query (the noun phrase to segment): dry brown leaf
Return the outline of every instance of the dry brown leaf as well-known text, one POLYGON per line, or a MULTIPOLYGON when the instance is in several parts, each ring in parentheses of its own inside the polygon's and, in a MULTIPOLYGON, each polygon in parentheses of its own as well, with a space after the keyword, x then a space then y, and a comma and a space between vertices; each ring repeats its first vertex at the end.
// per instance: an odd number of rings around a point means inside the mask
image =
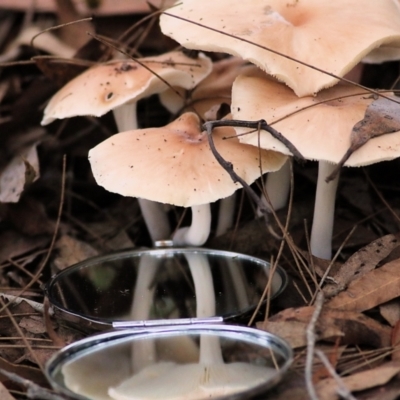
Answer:
POLYGON ((364 311, 387 302, 399 296, 400 296, 400 260, 398 259, 369 272, 360 278, 351 282, 346 290, 340 293, 327 303, 327 307, 335 309, 354 311, 364 311))
POLYGON ((3 400, 15 400, 15 399, 10 393, 4 385, 0 382, 0 399, 3 400))
POLYGON ((398 321, 393 328, 392 333, 391 340, 391 344, 393 348, 393 353, 392 351, 391 357, 392 361, 396 361, 400 362, 400 321, 398 321))
POLYGON ((55 247, 58 251, 58 256, 54 260, 54 264, 58 270, 61 270, 72 265, 91 257, 98 255, 98 252, 93 247, 86 243, 67 235, 63 235, 56 243, 55 247))
MULTIPOLYGON (((340 336, 340 344, 364 344, 378 348, 390 346, 391 340, 391 328, 383 325, 369 317, 357 312, 340 311, 326 308, 324 308, 316 325, 315 330, 318 340, 328 340, 333 341, 340 336)), ((311 307, 293 308, 284 310, 262 323, 257 324, 258 328, 285 338, 293 348, 302 347, 306 345, 306 330, 315 308, 311 307)))
POLYGON ((19 323, 19 326, 23 328, 27 331, 34 334, 42 334, 46 332, 46 330, 43 319, 44 318, 36 316, 32 316, 30 317, 23 317, 19 323))
POLYGON ((390 254, 393 249, 399 245, 399 241, 397 235, 389 234, 378 239, 372 242, 355 253, 344 263, 338 272, 332 278, 337 283, 326 285, 323 290, 327 297, 332 297, 344 290, 353 279, 359 278, 375 268, 378 263, 390 254))
POLYGON ((395 299, 393 300, 380 306, 379 309, 381 315, 392 327, 396 325, 396 324, 400 319, 400 299, 395 299))
MULTIPOLYGON (((383 385, 390 381, 394 376, 400 372, 400 362, 389 362, 376 368, 357 373, 341 379, 349 391, 354 392, 360 391, 378 386, 383 385)), ((319 382, 316 386, 316 389, 320 400, 335 400, 339 398, 337 391, 338 387, 336 382, 332 377, 319 382)))
POLYGON ((393 95, 385 95, 388 97, 394 101, 392 101, 387 98, 380 97, 372 102, 367 108, 363 119, 355 124, 352 130, 350 138, 350 147, 339 162, 337 167, 333 173, 326 179, 327 182, 333 179, 344 164, 352 154, 355 151, 364 145, 371 139, 375 137, 400 131, 400 113, 399 98, 393 95))
POLYGON ((24 149, 21 153, 15 156, 9 163, 1 173, 0 178, 0 202, 6 203, 13 202, 18 202, 26 184, 32 183, 34 181, 39 178, 39 162, 36 148, 38 144, 34 144, 28 148, 24 149))

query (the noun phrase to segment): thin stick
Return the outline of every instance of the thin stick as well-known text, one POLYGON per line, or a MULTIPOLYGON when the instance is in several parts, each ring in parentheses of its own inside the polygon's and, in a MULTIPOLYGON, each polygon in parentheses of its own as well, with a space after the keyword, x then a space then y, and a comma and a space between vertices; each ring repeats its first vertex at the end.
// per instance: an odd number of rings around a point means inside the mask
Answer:
POLYGON ((12 381, 16 383, 20 384, 27 388, 26 396, 30 399, 47 400, 65 400, 65 398, 57 395, 42 387, 29 380, 25 379, 14 373, 8 372, 7 370, 0 368, 0 373, 8 378, 12 381))
POLYGON ((203 126, 209 133, 209 129, 213 129, 215 127, 221 127, 225 126, 234 127, 242 127, 257 130, 263 130, 268 132, 275 138, 285 145, 297 160, 304 161, 305 159, 301 153, 297 149, 294 145, 279 132, 270 126, 265 120, 253 121, 231 120, 218 120, 214 121, 208 121, 203 124, 203 126))
POLYGON ((351 393, 344 383, 341 377, 338 375, 326 356, 325 355, 321 350, 317 349, 315 352, 330 374, 336 382, 338 386, 337 392, 340 397, 347 400, 356 400, 356 399, 351 393))
POLYGON ((315 331, 315 327, 318 319, 322 310, 324 299, 323 292, 319 291, 317 296, 315 304, 315 309, 306 330, 307 344, 307 349, 305 369, 305 381, 307 390, 311 400, 319 400, 312 380, 312 372, 314 353, 316 338, 315 331))
POLYGON ((44 372, 44 368, 36 354, 33 350, 31 345, 25 336, 8 307, 5 307, 5 304, 2 298, 0 296, 0 303, 3 307, 3 308, 10 319, 14 327, 17 331, 21 338, 24 343, 25 348, 28 349, 29 352, 41 370, 44 372))

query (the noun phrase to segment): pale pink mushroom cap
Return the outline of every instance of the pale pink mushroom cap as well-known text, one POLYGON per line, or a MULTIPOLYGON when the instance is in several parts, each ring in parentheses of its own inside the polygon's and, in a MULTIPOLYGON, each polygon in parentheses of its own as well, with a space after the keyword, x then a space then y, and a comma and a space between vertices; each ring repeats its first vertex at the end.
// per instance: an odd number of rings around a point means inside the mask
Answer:
MULTIPOLYGON (((361 89, 345 84, 340 84, 320 92, 314 97, 310 96, 299 98, 286 86, 271 80, 254 67, 253 74, 248 73, 239 76, 233 85, 232 98, 232 119, 251 120, 264 119, 296 146, 306 159, 338 163, 350 145, 350 137, 354 124, 363 119, 367 107, 375 100, 371 94, 361 89)), ((396 158, 400 156, 400 132, 380 136, 372 139, 352 154, 344 166, 361 166, 396 158)), ((262 148, 278 151, 289 155, 290 153, 286 147, 267 132, 262 131, 259 139, 257 132, 238 137, 241 142, 257 146, 259 142, 262 148)), ((249 130, 241 128, 234 128, 241 134, 249 130)))
MULTIPOLYGON (((150 71, 135 61, 113 61, 108 63, 94 66, 72 80, 54 95, 45 109, 42 125, 45 125, 55 120, 76 116, 89 115, 98 117, 103 115, 109 111, 129 102, 135 102, 142 98, 167 90, 169 86, 150 71)), ((139 60, 171 85, 190 89, 194 87, 211 72, 212 64, 210 59, 201 54, 196 59, 190 58, 181 52, 171 52, 159 56, 143 58, 139 60)))
MULTIPOLYGON (((338 0, 334 1, 314 0, 246 0, 220 0, 216 1, 180 0, 167 12, 224 32, 269 48, 338 76, 343 76, 348 72, 372 50, 382 45, 400 46, 400 7, 396 0, 338 0)), ((251 44, 164 14, 160 20, 163 33, 173 38, 187 48, 223 52, 238 56, 250 61, 292 88, 298 96, 311 95, 338 82, 337 79, 251 44)))
MULTIPOLYGON (((94 176, 98 184, 110 191, 126 196, 136 197, 186 207, 209 203, 228 196, 241 187, 239 183, 234 183, 229 175, 219 164, 210 150, 206 132, 201 130, 198 117, 193 113, 186 113, 165 127, 128 131, 116 134, 98 145, 89 152, 89 158, 94 176)), ((224 140, 224 137, 230 137, 235 135, 233 128, 215 128, 213 135, 216 148, 226 160, 232 162, 237 174, 250 184, 259 177, 261 173, 278 170, 286 160, 286 156, 272 151, 260 151, 255 147, 242 144, 235 138, 224 140)))

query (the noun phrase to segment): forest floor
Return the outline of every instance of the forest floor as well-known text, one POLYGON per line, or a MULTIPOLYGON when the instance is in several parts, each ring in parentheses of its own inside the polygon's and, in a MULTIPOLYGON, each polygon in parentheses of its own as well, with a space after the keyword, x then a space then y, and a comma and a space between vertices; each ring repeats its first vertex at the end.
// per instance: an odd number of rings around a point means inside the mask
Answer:
MULTIPOLYGON (((44 284, 57 272, 89 257, 127 248, 151 247, 151 243, 136 199, 110 193, 95 183, 87 157, 90 149, 117 131, 110 112, 101 118, 79 117, 54 122, 44 127, 40 125, 46 103, 62 85, 94 63, 105 59, 111 50, 86 34, 87 29, 115 41, 145 15, 135 13, 115 16, 101 15, 81 25, 74 25, 74 33, 66 27, 56 33, 65 44, 79 52, 75 62, 61 62, 38 56, 49 54, 49 50, 39 50, 28 43, 16 44, 15 39, 31 24, 41 30, 70 19, 71 15, 49 12, 30 13, 25 10, 2 9, 0 5, 0 326, 0 398, 4 400, 34 398, 57 399, 43 373, 44 364, 58 349, 88 335, 87 333, 52 317, 43 292, 44 284)), ((254 326, 284 337, 295 350, 294 362, 282 383, 259 398, 268 399, 306 399, 310 397, 309 385, 313 385, 320 400, 344 398, 391 400, 400 396, 400 235, 400 160, 393 160, 361 168, 342 168, 337 195, 333 241, 334 263, 310 257, 307 242, 312 219, 318 165, 312 161, 301 165, 293 161, 293 184, 291 204, 276 215, 284 225, 290 212, 286 240, 278 264, 287 271, 290 281, 284 293, 275 300, 264 320, 255 321, 254 326), (312 366, 306 366, 306 358, 312 344, 326 355, 330 369, 315 354, 312 366), (322 286, 324 298, 316 296, 320 282, 329 267, 329 273, 322 286), (309 324, 313 316, 318 319, 315 325, 309 324)), ((205 247, 243 253, 274 262, 283 242, 269 233, 262 218, 255 217, 255 206, 241 190, 241 200, 236 207, 235 227, 219 238, 212 233, 205 247)), ((133 54, 142 56, 160 54, 174 48, 176 44, 161 34, 154 18, 136 26, 128 35, 133 54)), ((374 66, 364 66, 361 83, 370 87, 388 89, 394 84, 400 72, 398 61, 374 66)), ((156 95, 139 101, 138 114, 141 127, 162 126, 173 118, 162 106, 156 95)), ((190 217, 180 207, 168 207, 167 212, 172 226, 189 223, 190 217)), ((277 233, 280 228, 272 215, 270 221, 277 233)), ((214 204, 211 210, 216 217, 218 206, 214 204)))

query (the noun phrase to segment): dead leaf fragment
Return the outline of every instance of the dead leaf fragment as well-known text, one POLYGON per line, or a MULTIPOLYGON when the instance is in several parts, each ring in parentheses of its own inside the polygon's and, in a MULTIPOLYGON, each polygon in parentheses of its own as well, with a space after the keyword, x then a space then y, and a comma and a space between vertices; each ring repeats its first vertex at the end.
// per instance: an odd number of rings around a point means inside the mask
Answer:
POLYGON ((4 385, 0 382, 0 399, 5 400, 15 400, 15 399, 10 393, 4 385))
POLYGON ((352 130, 350 138, 350 147, 339 162, 337 167, 333 173, 326 179, 327 182, 331 181, 337 174, 340 169, 352 154, 370 140, 381 135, 394 133, 400 131, 400 109, 399 98, 393 95, 386 94, 386 98, 380 97, 372 102, 367 108, 363 119, 355 124, 352 130))
MULTIPOLYGON (((383 347, 390 346, 391 340, 391 328, 384 325, 358 312, 345 311, 341 311, 330 309, 324 307, 316 326, 315 330, 318 340, 335 341, 339 336, 340 340, 340 344, 364 344, 378 348, 383 347)), ((257 327, 282 337, 288 341, 290 345, 294 348, 302 347, 306 345, 306 330, 314 311, 314 306, 310 307, 292 308, 284 310, 272 317, 268 320, 258 324, 257 327)))
MULTIPOLYGON (((400 362, 389 362, 376 368, 356 373, 342 379, 345 386, 352 392, 360 391, 378 386, 383 385, 390 381, 394 376, 400 372, 400 362)), ((338 387, 336 381, 332 378, 320 381, 316 386, 319 400, 335 400, 339 398, 337 391, 338 387)))
POLYGON ((375 268, 377 264, 389 255, 393 249, 399 245, 399 241, 397 235, 389 234, 378 239, 372 242, 355 253, 344 263, 340 269, 332 278, 337 283, 326 285, 323 290, 327 298, 328 297, 332 297, 344 290, 353 279, 359 278, 375 268))
POLYGON ((387 302, 399 296, 400 296, 400 260, 397 259, 369 272, 360 278, 351 282, 346 290, 340 293, 326 304, 328 308, 352 311, 364 311, 387 302))
POLYGON ((381 315, 392 327, 395 326, 400 319, 400 299, 395 299, 391 301, 380 306, 379 309, 381 315))
POLYGON ((42 317, 33 316, 31 317, 23 317, 19 323, 19 326, 23 328, 27 331, 34 334, 42 334, 46 332, 46 330, 43 319, 42 317))
POLYGON ((39 178, 39 161, 36 148, 37 144, 34 145, 26 149, 12 159, 2 172, 0 176, 0 202, 8 203, 11 202, 18 202, 26 184, 31 183, 39 178))
POLYGON ((63 235, 56 243, 55 247, 58 251, 58 256, 54 260, 54 264, 59 271, 86 259, 98 255, 98 251, 88 244, 84 242, 67 235, 63 235))

